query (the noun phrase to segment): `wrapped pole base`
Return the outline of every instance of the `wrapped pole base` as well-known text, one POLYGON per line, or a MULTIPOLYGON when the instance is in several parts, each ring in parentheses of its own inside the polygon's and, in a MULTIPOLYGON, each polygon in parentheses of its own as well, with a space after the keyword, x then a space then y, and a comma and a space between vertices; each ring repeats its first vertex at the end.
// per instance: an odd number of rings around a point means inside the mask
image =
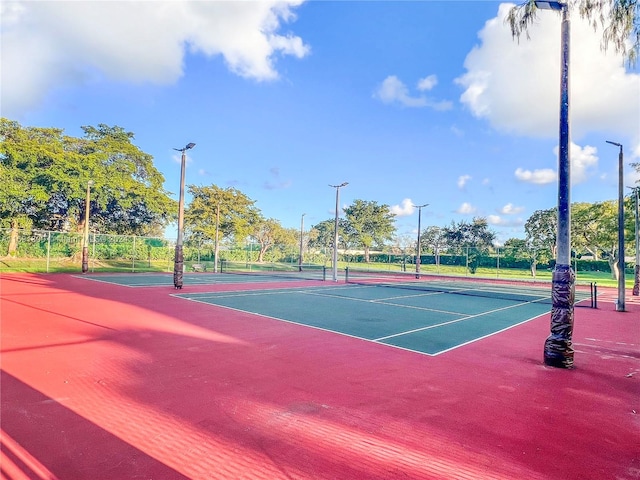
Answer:
POLYGON ((634 277, 634 284, 632 294, 634 296, 639 296, 640 294, 640 265, 635 264, 634 277))
POLYGON ((176 245, 174 263, 174 273, 173 277, 174 283, 174 287, 177 289, 182 289, 183 283, 183 275, 184 267, 183 250, 182 245, 176 245))
POLYGON ((544 350, 544 364, 560 368, 572 368, 574 363, 574 350, 572 344, 572 335, 574 319, 575 275, 569 265, 557 265, 553 272, 552 289, 551 334, 545 341, 544 350))
POLYGON ((82 273, 87 273, 88 271, 88 246, 84 246, 82 249, 82 273))

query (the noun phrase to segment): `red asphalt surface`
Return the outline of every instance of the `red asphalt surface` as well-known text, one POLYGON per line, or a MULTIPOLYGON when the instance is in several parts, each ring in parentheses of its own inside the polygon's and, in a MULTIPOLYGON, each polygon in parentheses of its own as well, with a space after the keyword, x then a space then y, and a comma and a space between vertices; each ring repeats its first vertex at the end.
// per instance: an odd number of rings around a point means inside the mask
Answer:
MULTIPOLYGON (((310 328, 173 297, 171 287, 129 288, 58 274, 3 274, 0 279, 1 317, 1 444, 0 471, 3 479, 112 479, 587 479, 640 479, 640 304, 637 297, 627 297, 627 312, 615 312, 612 292, 599 300, 599 309, 577 308, 574 328, 575 368, 571 371, 542 365, 542 348, 549 331, 549 314, 501 333, 433 357, 310 328)), ((183 292, 275 287, 267 284, 185 286, 183 292)))

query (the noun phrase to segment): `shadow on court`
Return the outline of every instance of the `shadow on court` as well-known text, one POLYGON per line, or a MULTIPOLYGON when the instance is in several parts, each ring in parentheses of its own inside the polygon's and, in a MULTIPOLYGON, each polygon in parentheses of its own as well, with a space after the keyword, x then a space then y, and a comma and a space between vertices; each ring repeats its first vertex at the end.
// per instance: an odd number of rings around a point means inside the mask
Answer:
MULTIPOLYGON (((546 315, 434 358, 343 335, 175 297, 173 288, 130 288, 87 281, 66 275, 42 275, 43 283, 14 282, 2 276, 2 368, 3 372, 2 407, 3 426, 11 440, 2 443, 32 455, 40 466, 59 478, 160 478, 378 479, 489 478, 502 479, 631 478, 638 461, 636 447, 637 373, 637 308, 627 314, 612 314, 607 303, 599 310, 581 309, 575 323, 576 370, 553 370, 541 364, 542 346, 550 322, 546 315)), ((193 286, 193 292, 207 293, 211 286, 193 286)), ((266 285, 243 285, 257 292, 266 285)))

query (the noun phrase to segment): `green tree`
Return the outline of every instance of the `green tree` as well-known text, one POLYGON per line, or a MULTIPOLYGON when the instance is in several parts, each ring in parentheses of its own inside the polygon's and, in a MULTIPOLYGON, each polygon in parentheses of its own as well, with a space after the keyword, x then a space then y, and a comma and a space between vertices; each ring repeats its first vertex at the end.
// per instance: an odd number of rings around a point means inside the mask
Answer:
POLYGON ((133 134, 115 126, 82 127, 85 134, 82 139, 64 135, 63 130, 52 128, 23 127, 17 122, 2 118, 0 122, 0 162, 2 178, 0 190, 0 223, 15 229, 20 226, 59 230, 70 228, 81 231, 83 227, 87 184, 93 182, 90 210, 92 226, 104 233, 136 234, 140 235, 157 234, 175 216, 169 212, 177 210, 175 201, 171 200, 163 187, 164 178, 153 165, 152 157, 132 144, 133 134))
POLYGON ((278 246, 285 250, 287 246, 296 245, 296 234, 294 229, 286 229, 281 226, 280 222, 274 219, 261 219, 253 225, 253 229, 250 236, 255 239, 259 246, 258 262, 263 262, 266 252, 274 246, 278 246))
POLYGON ((440 264, 440 253, 446 246, 446 240, 443 228, 435 226, 429 226, 421 233, 421 251, 426 246, 431 248, 434 254, 436 262, 436 266, 440 264))
POLYGON ((466 253, 468 257, 468 266, 471 273, 475 273, 478 266, 480 256, 487 254, 492 247, 495 239, 495 233, 489 230, 487 220, 481 217, 475 217, 471 222, 461 221, 458 223, 452 222, 451 227, 443 227, 443 236, 448 249, 453 252, 466 253))
POLYGON ((526 243, 530 252, 531 268, 532 276, 536 277, 537 264, 555 258, 557 227, 557 208, 535 211, 525 224, 526 243))
POLYGON ((395 231, 394 220, 396 214, 392 214, 388 205, 381 205, 374 201, 355 200, 352 205, 344 209, 345 215, 350 231, 352 241, 355 246, 364 250, 365 262, 369 262, 371 248, 375 245, 382 247, 385 241, 391 240, 395 231))
POLYGON ((38 213, 45 208, 50 197, 48 176, 52 158, 63 157, 62 130, 56 129, 24 129, 16 122, 1 118, 0 126, 0 225, 12 228, 8 251, 9 256, 17 249, 18 228, 30 227, 38 213))
MULTIPOLYGON (((330 256, 329 251, 333 248, 335 231, 335 219, 331 220, 327 219, 311 227, 309 234, 309 248, 322 249, 325 253, 325 263, 330 256)), ((350 238, 348 221, 340 217, 338 224, 338 247, 346 251, 349 247, 349 238, 350 238)))
POLYGON ((502 255, 507 263, 516 263, 520 260, 524 260, 528 261, 531 274, 534 278, 536 275, 537 264, 539 260, 539 255, 537 251, 532 248, 530 241, 526 239, 511 238, 506 241, 501 249, 502 255))
MULTIPOLYGON (((640 50, 640 3, 636 0, 565 0, 569 7, 578 11, 580 16, 589 20, 594 27, 600 25, 605 26, 602 37, 602 47, 605 51, 612 44, 615 51, 621 53, 626 56, 630 64, 635 64, 640 50)), ((537 13, 536 0, 528 0, 512 8, 506 19, 510 26, 512 34, 515 38, 519 38, 524 34, 528 35, 529 26, 535 21, 537 13)))
POLYGON ((504 258, 514 259, 523 258, 527 255, 528 248, 526 240, 522 239, 514 238, 508 238, 501 249, 502 254, 504 258))
MULTIPOLYGON (((601 253, 608 261, 613 278, 617 279, 620 273, 618 267, 619 254, 618 249, 618 201, 605 201, 594 203, 578 203, 572 205, 572 222, 573 243, 576 248, 585 250, 592 254, 597 261, 601 253)), ((626 198, 625 203, 625 222, 624 231, 627 247, 634 245, 633 204, 631 198, 626 198)))
POLYGON ((405 269, 407 260, 411 261, 412 254, 410 253, 415 251, 416 243, 416 238, 412 235, 403 234, 405 235, 397 235, 393 237, 392 241, 392 245, 390 247, 390 252, 394 255, 402 255, 402 263, 403 269, 405 269))
MULTIPOLYGON (((92 197, 99 208, 98 212, 92 212, 92 221, 101 227, 102 231, 111 233, 135 235, 158 235, 175 216, 178 204, 170 198, 163 186, 165 177, 153 166, 153 157, 133 145, 134 133, 125 131, 122 127, 100 124, 96 127, 83 126, 84 138, 76 143, 75 154, 84 162, 89 161, 89 178, 93 180, 92 197)), ((86 183, 71 185, 84 191, 86 183)), ((83 221, 82 216, 78 223, 81 227, 83 221)))
POLYGON ((207 186, 188 185, 187 189, 192 199, 185 211, 185 233, 187 238, 194 237, 206 241, 216 241, 216 229, 218 233, 218 240, 225 239, 243 241, 251 234, 261 217, 260 210, 255 206, 256 202, 237 189, 231 187, 227 188, 221 188, 215 185, 207 186))

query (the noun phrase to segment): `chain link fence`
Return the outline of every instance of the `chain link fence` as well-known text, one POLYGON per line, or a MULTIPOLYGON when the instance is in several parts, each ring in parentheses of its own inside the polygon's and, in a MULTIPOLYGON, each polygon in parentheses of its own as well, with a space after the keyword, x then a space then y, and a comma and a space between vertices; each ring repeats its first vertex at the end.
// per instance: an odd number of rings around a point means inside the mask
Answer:
MULTIPOLYGON (((66 271, 79 271, 81 267, 83 240, 83 235, 79 233, 36 230, 22 230, 0 229, 0 254, 5 253, 0 259, 0 270, 43 272, 66 271)), ((88 238, 89 264, 89 271, 172 271, 175 242, 162 238, 100 234, 90 233, 88 238)))
MULTIPOLYGON (((81 270, 83 237, 81 233, 34 230, 22 230, 0 229, 0 271, 51 272, 76 272, 81 270)), ((554 266, 553 260, 545 260, 534 252, 515 252, 511 249, 459 247, 438 252, 429 251, 420 255, 420 270, 426 273, 490 276, 533 276, 550 274, 554 266), (539 259, 534 265, 533 258, 539 259)), ((89 271, 114 271, 129 272, 158 271, 173 272, 175 241, 164 238, 90 233, 88 242, 89 258, 89 271)), ((339 251, 339 268, 354 264, 361 268, 396 271, 416 271, 416 256, 408 250, 403 253, 388 253, 372 252, 366 264, 363 252, 339 251)), ((186 241, 183 250, 186 270, 191 270, 194 264, 199 264, 209 271, 215 271, 215 246, 213 242, 186 241)), ((260 246, 250 240, 238 243, 221 242, 218 254, 218 267, 222 261, 257 263, 260 246)), ((295 265, 301 260, 298 246, 275 246, 266 251, 262 261, 295 265)), ((304 264, 330 267, 331 263, 331 247, 317 249, 304 249, 304 264)), ((598 260, 573 258, 573 265, 575 272, 611 272, 610 266, 606 260, 598 260)), ((628 273, 633 274, 632 265, 628 265, 628 273)))

